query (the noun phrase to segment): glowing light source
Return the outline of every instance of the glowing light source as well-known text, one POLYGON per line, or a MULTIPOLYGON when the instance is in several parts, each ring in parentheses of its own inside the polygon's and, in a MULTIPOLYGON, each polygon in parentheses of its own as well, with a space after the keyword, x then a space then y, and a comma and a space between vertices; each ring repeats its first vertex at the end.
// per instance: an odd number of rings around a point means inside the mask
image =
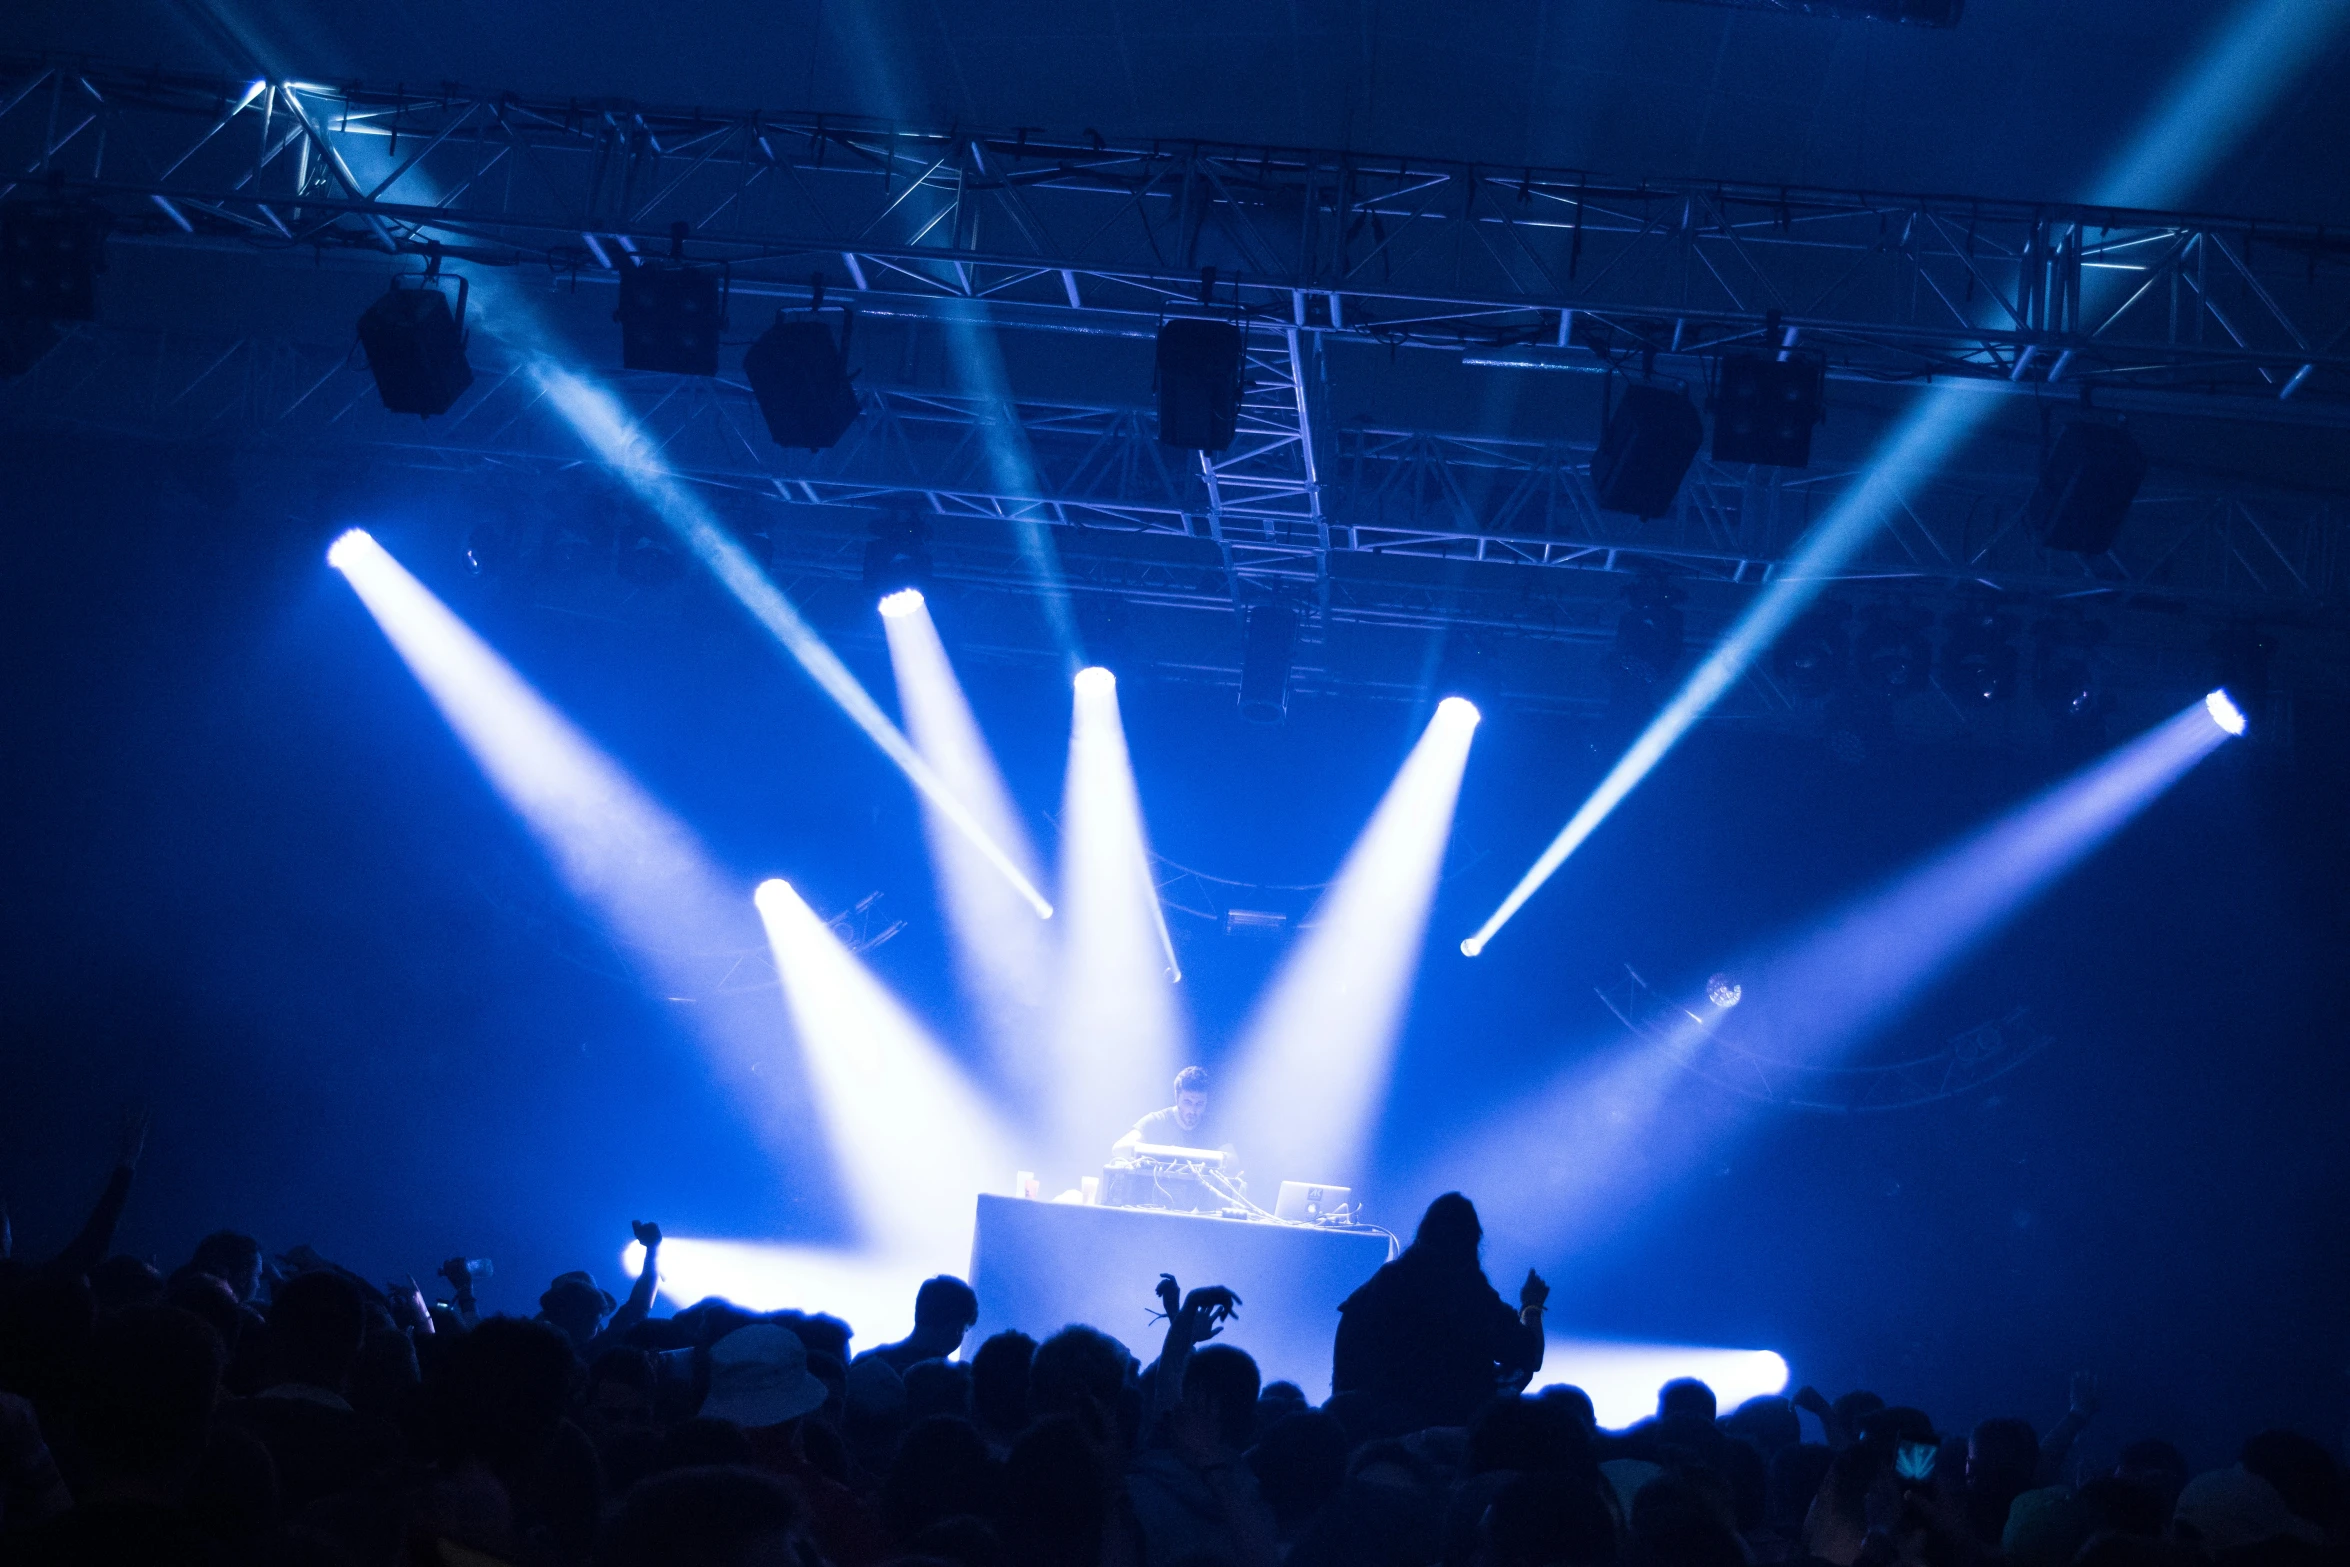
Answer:
POLYGON ((1051 1110, 1055 1156, 1075 1161, 1076 1169, 1097 1168, 1106 1143, 1142 1113, 1167 1103, 1183 1035, 1172 990, 1182 975, 1160 904, 1121 718, 1115 678, 1097 666, 1080 671, 1073 684, 1071 733, 1061 824, 1061 896, 1066 907, 1052 1043, 1051 1110))
POLYGON ((1551 1337, 1546 1340, 1544 1365, 1528 1387, 1529 1394, 1550 1386, 1575 1385, 1591 1397, 1599 1426, 1618 1431, 1656 1414, 1661 1386, 1676 1378, 1693 1377, 1711 1387, 1724 1413, 1748 1399, 1782 1393, 1790 1377, 1785 1360, 1774 1351, 1624 1343, 1551 1337))
MULTIPOLYGON (((1993 398, 1945 385, 1930 389, 1870 459, 1863 481, 1838 500, 1789 562, 1600 783, 1479 930, 1461 944, 1463 953, 1474 957, 1814 599, 1900 501, 1901 487, 1927 476, 1988 416, 1993 398)), ((2257 121, 2268 105, 2323 53, 2323 46, 2350 16, 2350 0, 2246 0, 2158 111, 2145 122, 2095 189, 2096 205, 2153 207, 2183 198, 2257 121)), ((2110 289, 2112 276, 2096 274, 2096 288, 2110 289)))
POLYGON ((711 984, 701 956, 756 945, 737 890, 713 868, 695 837, 541 697, 494 651, 365 531, 352 529, 335 540, 326 557, 341 572, 489 780, 536 838, 565 886, 615 933, 661 994, 692 994, 691 1025, 723 1066, 770 1092, 737 1097, 771 1146, 799 1147, 807 1130, 790 1109, 796 1097, 791 1081, 772 1072, 777 1034, 770 997, 711 984))
POLYGON ((1353 1175, 1385 1089, 1395 1041, 1420 962, 1421 948, 1478 714, 1472 703, 1458 697, 1443 700, 1394 778, 1242 1037, 1232 1104, 1240 1149, 1257 1178, 1341 1182, 1353 1175))
POLYGON ((1725 1009, 1738 1005, 1743 998, 1743 986, 1724 973, 1717 973, 1709 978, 1706 988, 1707 998, 1714 1006, 1725 1009))
MULTIPOLYGON (((942 813, 930 807, 923 816, 959 975, 995 1047, 998 1064, 1030 1085, 1043 1066, 1034 1041, 1050 978, 1046 928, 1024 914, 1014 890, 942 813)), ((921 754, 995 841, 1033 878, 1036 856, 920 594, 901 594, 882 601, 883 622, 904 721, 921 754)))
MULTIPOLYGON (((1832 1065, 1891 1023, 2027 904, 2111 837, 2228 737, 2200 701, 1795 937, 1740 959, 1736 971, 1755 981, 1754 998, 1738 1010, 1736 1042, 1749 1059, 1799 1069, 1832 1065)), ((1691 1055, 1719 1048, 1731 1024, 1689 1016, 1668 1040, 1640 1037, 1579 1063, 1428 1166, 1417 1183, 1428 1190, 1478 1190, 1490 1231, 1553 1247, 1597 1240, 1638 1213, 1643 1201, 1713 1158, 1747 1119, 1746 1102, 1705 1088, 1683 1070, 1691 1055)))
POLYGON ((926 1031, 847 948, 786 881, 770 878, 754 894, 838 1168, 864 1235, 885 1254, 925 1259, 933 1271, 960 1265, 968 1255, 972 1217, 969 1196, 1001 1184, 1013 1161, 1012 1146, 985 1098, 926 1031))
POLYGON ((2215 689, 2205 697, 2203 705, 2212 722, 2229 736, 2241 736, 2247 728, 2247 718, 2224 689, 2215 689))

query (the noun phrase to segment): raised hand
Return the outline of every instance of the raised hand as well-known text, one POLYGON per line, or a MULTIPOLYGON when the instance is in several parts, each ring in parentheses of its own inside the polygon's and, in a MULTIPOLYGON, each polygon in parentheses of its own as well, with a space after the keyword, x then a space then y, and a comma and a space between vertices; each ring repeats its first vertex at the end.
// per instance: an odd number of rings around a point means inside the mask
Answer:
POLYGON ((662 1240, 662 1234, 659 1224, 649 1221, 632 1221, 632 1230, 637 1241, 645 1247, 648 1252, 658 1248, 662 1240))
POLYGON ((2097 1377, 2090 1373, 2077 1371, 2071 1379, 2069 1395, 2069 1412, 2083 1421, 2093 1418, 2103 1406, 2097 1377))
POLYGON ((1162 1273, 1155 1288, 1155 1293, 1161 1304, 1164 1315, 1170 1318, 1174 1317, 1180 1308, 1182 1296, 1179 1284, 1172 1274, 1162 1273))
POLYGON ((1181 1316, 1186 1335, 1194 1344, 1217 1336, 1225 1322, 1233 1318, 1242 1300, 1227 1287, 1217 1285, 1195 1288, 1183 1302, 1181 1316))
POLYGON ((1520 1292, 1521 1311, 1541 1310, 1545 1307, 1551 1288, 1531 1267, 1520 1292))
POLYGON ((447 1281, 460 1297, 471 1294, 472 1279, 462 1256, 449 1258, 441 1264, 437 1271, 439 1277, 447 1281))

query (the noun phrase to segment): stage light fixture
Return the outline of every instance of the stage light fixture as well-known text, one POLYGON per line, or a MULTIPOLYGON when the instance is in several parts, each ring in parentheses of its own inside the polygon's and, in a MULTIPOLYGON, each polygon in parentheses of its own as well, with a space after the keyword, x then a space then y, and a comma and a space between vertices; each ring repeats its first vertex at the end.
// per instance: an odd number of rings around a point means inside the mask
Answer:
POLYGON ((1095 696, 1106 696, 1115 691, 1116 680, 1112 670, 1099 666, 1090 666, 1079 671, 1074 678, 1075 689, 1080 695, 1095 696))
POLYGON ((1706 992, 1708 1001, 1718 1008, 1727 1009, 1737 1006, 1743 998, 1743 986, 1725 973, 1716 973, 1707 980, 1706 992))
POLYGON ((68 202, 43 199, 0 205, 0 318, 46 322, 96 320, 95 275, 104 270, 104 240, 110 220, 102 210, 68 202))
POLYGON ((878 601, 907 590, 919 591, 929 584, 932 574, 932 560, 928 546, 927 530, 917 517, 893 517, 876 523, 864 553, 862 577, 864 589, 878 601))
POLYGON ((889 593, 881 598, 878 605, 879 612, 885 617, 897 618, 914 614, 927 607, 925 597, 918 588, 908 587, 889 593))
POLYGON ((1696 408, 1681 389, 1657 383, 1634 383, 1626 387, 1622 400, 1605 419, 1601 440, 1591 462, 1591 479, 1600 508, 1651 519, 1668 515, 1686 474, 1704 441, 1703 422, 1696 408))
POLYGON ((1179 316, 1163 323, 1157 336, 1156 371, 1158 438, 1163 445, 1213 454, 1226 450, 1235 438, 1244 384, 1244 341, 1241 326, 1230 320, 1179 316))
POLYGON ((2102 711, 2104 698, 2103 671, 2095 650, 2110 635, 2104 624, 2070 617, 2051 618, 2037 627, 2032 679, 2034 695, 2051 718, 2062 724, 2075 724, 2094 718, 2102 711))
POLYGON ((371 304, 358 321, 357 333, 386 411, 428 417, 445 413, 472 383, 465 325, 469 295, 467 279, 457 278, 457 302, 453 310, 439 283, 439 257, 434 255, 414 287, 394 276, 386 293, 371 304))
POLYGON ((2214 723, 2230 736, 2242 736, 2249 725, 2245 714, 2225 689, 2217 689, 2207 694, 2204 700, 2205 709, 2214 723))
POLYGON ((1276 723, 1286 716, 1287 688, 1299 623, 1297 612, 1283 604, 1253 606, 1248 612, 1238 701, 1242 716, 1251 722, 1276 723))
POLYGON ((845 309, 838 341, 815 313, 823 308, 823 282, 820 274, 812 280, 811 314, 806 319, 786 320, 780 310, 773 325, 744 353, 743 372, 777 445, 812 450, 828 449, 837 443, 860 414, 860 405, 845 361, 855 315, 845 309))
POLYGON ((501 519, 489 519, 478 523, 467 533, 463 560, 471 575, 489 579, 503 578, 519 571, 529 557, 525 531, 515 523, 501 519))
POLYGON ((2014 696, 2019 682, 2021 658, 2014 640, 2015 626, 2012 618, 1986 607, 1976 607, 1952 613, 1946 620, 1946 634, 1939 661, 1939 679, 1943 690, 1956 702, 1987 708, 2014 696))
POLYGON ((1864 619, 1855 639, 1854 660, 1859 681, 1864 688, 1891 698, 1907 695, 1924 688, 1931 668, 1932 650, 1919 616, 1888 607, 1870 612, 1864 619))
POLYGON ((1808 466, 1812 430, 1823 417, 1824 361, 1811 354, 1740 353, 1723 357, 1715 400, 1713 455, 1717 461, 1795 468, 1808 466))
POLYGON ((2077 421, 2064 427, 2043 465, 2038 483, 2027 505, 2026 518, 2033 535, 2044 548, 2091 556, 2110 551, 2148 469, 2148 458, 2127 431, 2116 426, 2077 421))
POLYGON ((1685 649, 1684 616, 1679 606, 1687 596, 1679 586, 1655 575, 1637 578, 1624 592, 1629 606, 1620 616, 1609 662, 1620 695, 1643 695, 1669 678, 1681 662, 1685 649))
POLYGON ((685 223, 673 224, 671 254, 667 261, 640 257, 620 270, 620 302, 613 318, 621 324, 623 366, 628 369, 703 376, 717 375, 720 332, 724 328, 728 285, 720 269, 689 265, 684 258, 685 223))
POLYGON ((1772 651, 1772 671, 1800 697, 1815 700, 1827 699, 1844 682, 1850 660, 1849 610, 1841 604, 1823 603, 1803 613, 1772 651))

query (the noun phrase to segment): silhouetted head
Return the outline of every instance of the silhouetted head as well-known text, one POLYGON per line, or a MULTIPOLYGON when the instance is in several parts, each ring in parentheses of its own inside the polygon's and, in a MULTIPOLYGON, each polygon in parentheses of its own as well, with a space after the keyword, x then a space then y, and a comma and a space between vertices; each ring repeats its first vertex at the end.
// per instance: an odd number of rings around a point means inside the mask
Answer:
POLYGON ((1713 1390, 1701 1380, 1683 1377, 1670 1380, 1661 1387, 1658 1397, 1658 1417, 1663 1418, 1685 1417, 1711 1422, 1716 1419, 1718 1404, 1713 1390))
POLYGON ((478 1458, 503 1472, 525 1467, 541 1459, 555 1440, 583 1373, 570 1341, 550 1324, 496 1316, 453 1342, 436 1360, 426 1391, 446 1460, 478 1458))
MULTIPOLYGON (((1007 1546, 1015 1559, 1030 1567, 1094 1567, 1099 1561, 1108 1509, 1109 1468, 1103 1450, 1076 1418, 1050 1415, 1030 1426, 1014 1446, 1004 1470, 1001 1511, 1007 1546)), ((1077 1328, 1054 1336, 1039 1352, 1039 1369, 1045 1366, 1047 1351, 1077 1328)))
POLYGON ((1746 1556, 1729 1513, 1728 1489, 1702 1470, 1678 1474, 1670 1473, 1650 1481, 1635 1495, 1630 1518, 1630 1544, 1625 1558, 1636 1567, 1744 1567, 1746 1556), (1718 1490, 1704 1484, 1713 1479, 1718 1490))
POLYGON ((262 1274, 262 1250, 258 1241, 251 1236, 223 1229, 205 1236, 196 1246, 189 1265, 227 1284, 239 1303, 250 1301, 258 1290, 262 1274))
POLYGON ((2136 1482, 2160 1498, 2167 1516, 2191 1476, 2186 1459, 2176 1446, 2160 1437, 2131 1442, 2121 1449, 2114 1472, 2118 1477, 2136 1482))
POLYGON ((1349 1446, 1344 1427, 1332 1416, 1319 1410, 1301 1409, 1280 1418, 1268 1428, 1248 1457, 1265 1503, 1273 1509, 1278 1525, 1286 1530, 1302 1525, 1333 1498, 1345 1481, 1349 1446))
POLYGON ((1472 1418, 1468 1431, 1469 1469, 1472 1474, 1505 1471, 1556 1473, 1587 1468, 1592 1463, 1587 1432, 1583 1429, 1572 1406, 1566 1402, 1504 1395, 1492 1399, 1472 1418))
POLYGON ((1132 1357, 1120 1343, 1095 1329, 1071 1325, 1048 1339, 1036 1350, 1030 1373, 1031 1410, 1037 1415, 1070 1414, 1103 1422, 1101 1429, 1106 1435, 1128 1382, 1132 1357))
POLYGON ((879 1501, 884 1527, 900 1542, 907 1542, 926 1528, 946 1518, 992 1512, 1000 1479, 979 1430, 965 1418, 939 1415, 915 1423, 907 1432, 890 1467, 879 1501))
POLYGON ((942 1339, 951 1338, 959 1345, 961 1338, 978 1319, 978 1305, 975 1293, 967 1283, 953 1276, 941 1275, 928 1280, 918 1289, 915 1307, 916 1334, 942 1339))
POLYGON ((981 1344, 971 1362, 973 1414, 982 1428, 1008 1436, 1026 1426, 1029 1414, 1031 1365, 1037 1348, 1034 1340, 1019 1331, 1006 1331, 990 1337, 981 1344))
POLYGON ((225 1361, 221 1343, 211 1328, 193 1314, 166 1306, 132 1308, 99 1321, 90 1339, 90 1376, 76 1413, 76 1429, 92 1466, 101 1472, 169 1486, 185 1486, 202 1460, 225 1361))
POLYGON ((276 1359, 278 1381, 308 1384, 339 1391, 344 1388, 360 1351, 366 1327, 363 1296, 355 1285, 338 1273, 317 1271, 298 1275, 277 1289, 267 1319, 271 1347, 276 1359))
POLYGON ((1437 1197, 1426 1210, 1416 1232, 1412 1249, 1433 1261, 1475 1264, 1482 1241, 1482 1227, 1473 1204, 1467 1197, 1456 1191, 1437 1197))
POLYGON ((751 1468, 724 1465, 681 1469, 644 1480, 629 1490, 612 1516, 593 1559, 596 1567, 747 1567, 791 1561, 800 1508, 793 1491, 781 1481, 751 1468))
POLYGON ((2322 1444, 2293 1430, 2269 1429, 2246 1440, 2239 1460, 2245 1470, 2269 1482, 2296 1516, 2323 1529, 2332 1529, 2343 1519, 2344 1505, 2342 1471, 2322 1444))
POLYGON ((1595 1479, 1576 1475, 1573 1479, 1521 1474, 1504 1483, 1493 1495, 1480 1524, 1484 1561, 1494 1567, 1569 1567, 1613 1563, 1617 1555, 1615 1518, 1595 1479))
POLYGON ((1261 1381, 1259 1369, 1252 1356, 1234 1346, 1210 1344, 1195 1351, 1185 1372, 1185 1398, 1204 1402, 1214 1420, 1221 1442, 1235 1450, 1248 1448, 1254 1436, 1256 1407, 1261 1381))
POLYGON ((558 1276, 540 1298, 541 1320, 562 1331, 576 1346, 584 1346, 594 1338, 604 1318, 614 1310, 617 1304, 609 1293, 597 1286, 590 1274, 584 1271, 571 1271, 558 1276))

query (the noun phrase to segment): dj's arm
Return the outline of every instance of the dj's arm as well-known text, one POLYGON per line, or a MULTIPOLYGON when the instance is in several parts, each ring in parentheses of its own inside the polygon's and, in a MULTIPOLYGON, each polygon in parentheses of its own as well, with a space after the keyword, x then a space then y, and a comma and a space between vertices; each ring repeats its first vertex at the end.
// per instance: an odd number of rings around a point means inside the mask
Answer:
POLYGON ((1130 1154, 1141 1142, 1141 1126, 1137 1124, 1118 1139, 1112 1146, 1112 1155, 1123 1156, 1130 1154))

